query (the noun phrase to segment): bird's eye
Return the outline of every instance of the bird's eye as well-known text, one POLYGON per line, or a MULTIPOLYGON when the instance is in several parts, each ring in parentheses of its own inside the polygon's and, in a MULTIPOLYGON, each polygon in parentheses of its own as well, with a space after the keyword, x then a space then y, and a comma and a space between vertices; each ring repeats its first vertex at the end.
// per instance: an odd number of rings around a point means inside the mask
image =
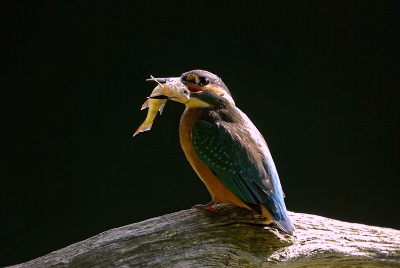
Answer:
POLYGON ((197 84, 198 80, 198 77, 196 75, 192 74, 189 74, 187 75, 183 77, 182 76, 182 81, 190 82, 196 84, 197 84))
POLYGON ((200 86, 204 86, 208 84, 209 84, 209 80, 205 77, 201 76, 200 75, 198 85, 200 86))

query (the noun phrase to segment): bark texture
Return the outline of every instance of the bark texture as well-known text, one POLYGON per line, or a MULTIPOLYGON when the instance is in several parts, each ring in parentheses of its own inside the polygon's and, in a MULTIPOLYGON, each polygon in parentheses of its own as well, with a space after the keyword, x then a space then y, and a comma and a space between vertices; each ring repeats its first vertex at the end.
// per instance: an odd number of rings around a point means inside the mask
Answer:
POLYGON ((28 262, 13 266, 14 268, 35 267, 276 267, 280 266, 287 267, 400 267, 400 231, 391 229, 344 222, 313 215, 288 212, 297 230, 293 236, 281 232, 272 225, 267 226, 265 220, 248 210, 231 205, 218 205, 219 213, 190 209, 158 217, 110 230, 28 262))

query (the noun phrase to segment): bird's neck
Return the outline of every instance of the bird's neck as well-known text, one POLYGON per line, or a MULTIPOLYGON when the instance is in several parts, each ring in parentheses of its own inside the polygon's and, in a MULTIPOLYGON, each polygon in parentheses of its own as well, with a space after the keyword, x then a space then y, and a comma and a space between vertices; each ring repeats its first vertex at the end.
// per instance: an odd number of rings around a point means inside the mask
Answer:
POLYGON ((191 141, 191 132, 193 125, 194 124, 196 120, 202 112, 202 108, 191 108, 187 106, 181 117, 179 128, 179 134, 182 142, 182 138, 190 138, 191 141))

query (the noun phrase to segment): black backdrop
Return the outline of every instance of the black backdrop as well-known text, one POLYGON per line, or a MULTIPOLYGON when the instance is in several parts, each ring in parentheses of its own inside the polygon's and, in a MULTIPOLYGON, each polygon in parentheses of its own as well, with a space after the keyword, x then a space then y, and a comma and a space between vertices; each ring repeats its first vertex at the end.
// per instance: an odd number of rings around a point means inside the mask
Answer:
POLYGON ((138 110, 155 85, 144 81, 150 76, 178 76, 183 72, 198 68, 208 70, 222 77, 232 93, 237 105, 248 115, 263 134, 268 143, 278 169, 286 196, 287 208, 292 211, 316 214, 341 220, 399 229, 399 56, 399 1, 282 1, 271 3, 267 1, 170 2, 166 1, 87 1, 78 4, 70 2, 11 1, 1 4, 1 57, 0 200, 0 266, 27 261, 109 229, 188 208, 195 204, 211 201, 209 195, 185 158, 179 144, 178 133, 179 118, 185 106, 168 101, 162 116, 157 117, 152 130, 132 138, 132 134, 144 119, 147 112, 138 110))

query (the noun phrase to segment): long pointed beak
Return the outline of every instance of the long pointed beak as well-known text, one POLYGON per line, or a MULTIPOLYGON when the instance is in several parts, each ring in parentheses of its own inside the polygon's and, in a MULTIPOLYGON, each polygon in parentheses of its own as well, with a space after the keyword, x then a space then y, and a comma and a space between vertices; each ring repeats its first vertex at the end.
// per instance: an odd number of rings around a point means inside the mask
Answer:
POLYGON ((190 82, 182 80, 181 79, 180 77, 171 77, 167 78, 150 78, 145 80, 147 81, 154 82, 159 81, 157 82, 164 84, 162 83, 173 82, 180 82, 186 85, 195 85, 191 82, 190 82))
MULTIPOLYGON (((156 80, 160 83, 175 82, 181 82, 180 79, 180 77, 171 77, 169 78, 155 78, 155 80, 156 80)), ((156 82, 152 79, 154 78, 148 78, 150 79, 146 79, 146 81, 149 81, 156 82)))

